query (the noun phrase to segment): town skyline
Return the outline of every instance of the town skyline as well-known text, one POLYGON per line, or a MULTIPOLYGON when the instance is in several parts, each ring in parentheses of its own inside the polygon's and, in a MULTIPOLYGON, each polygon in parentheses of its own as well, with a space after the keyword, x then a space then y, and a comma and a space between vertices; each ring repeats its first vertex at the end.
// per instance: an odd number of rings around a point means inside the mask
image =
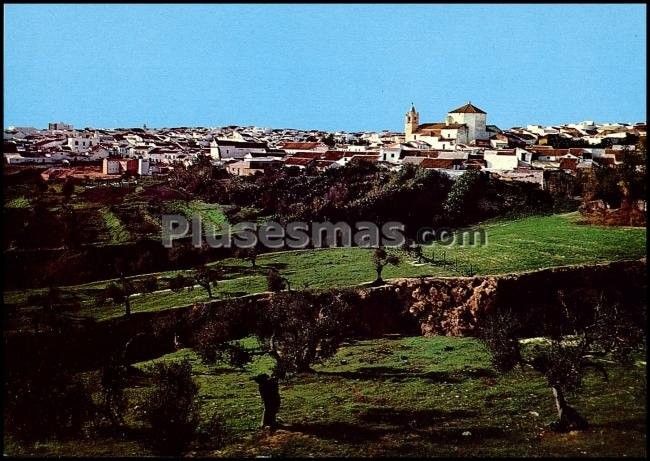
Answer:
POLYGON ((434 118, 469 100, 490 110, 492 124, 508 127, 530 124, 553 125, 587 120, 630 123, 646 120, 645 5, 532 6, 434 5, 382 6, 256 5, 102 5, 6 5, 5 10, 5 126, 45 125, 52 120, 63 120, 74 125, 103 127, 238 126, 285 127, 331 131, 400 131, 400 115, 414 102, 425 118, 434 118))
MULTIPOLYGON (((359 130, 341 129, 333 130, 325 129, 315 126, 276 126, 269 124, 236 124, 232 123, 216 124, 194 125, 177 124, 154 126, 147 123, 143 123, 139 125, 104 126, 96 125, 78 125, 60 117, 58 118, 54 117, 42 125, 30 124, 21 125, 11 124, 5 124, 4 130, 21 126, 32 127, 38 129, 47 129, 48 125, 52 123, 67 123, 79 130, 90 129, 106 130, 135 129, 146 127, 146 129, 200 128, 216 129, 228 127, 251 128, 258 128, 278 130, 314 131, 332 133, 338 132, 347 133, 357 133, 388 132, 403 133, 404 129, 403 125, 395 129, 383 128, 359 130)), ((535 126, 551 127, 554 126, 565 126, 590 121, 598 125, 614 125, 619 124, 632 125, 646 123, 645 118, 636 120, 599 120, 588 117, 585 117, 573 120, 567 120, 555 123, 539 123, 533 122, 523 123, 519 125, 505 126, 501 126, 498 128, 506 129, 518 127, 535 126)), ((425 118, 435 118, 445 113, 445 110, 440 114, 432 114, 428 117, 429 114, 425 114, 425 118)), ((398 113, 397 119, 401 120, 398 113)))

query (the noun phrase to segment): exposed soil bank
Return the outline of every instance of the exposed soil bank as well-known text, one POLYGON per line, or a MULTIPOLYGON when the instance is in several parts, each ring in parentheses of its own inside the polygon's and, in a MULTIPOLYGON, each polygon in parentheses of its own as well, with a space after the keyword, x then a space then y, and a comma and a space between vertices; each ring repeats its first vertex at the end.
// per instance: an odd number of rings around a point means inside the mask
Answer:
MULTIPOLYGON (((580 319, 587 319, 602 293, 625 308, 635 309, 646 302, 646 263, 644 259, 592 265, 567 266, 507 275, 467 277, 392 279, 388 284, 378 287, 363 285, 351 288, 357 293, 357 309, 360 321, 357 333, 359 337, 377 337, 388 333, 462 336, 474 334, 484 315, 497 306, 507 306, 519 317, 530 335, 536 335, 542 319, 552 319, 563 309, 570 309, 580 319)), ((108 354, 124 353, 130 362, 153 358, 175 350, 177 344, 184 346, 191 345, 194 331, 200 326, 202 309, 218 309, 229 301, 241 306, 242 317, 235 330, 230 333, 233 339, 247 335, 246 317, 263 310, 273 293, 261 293, 244 297, 186 306, 155 312, 134 313, 130 317, 83 323, 60 332, 43 333, 5 332, 5 359, 10 370, 12 360, 29 360, 30 355, 47 351, 64 366, 76 369, 87 369, 101 366, 108 354)))

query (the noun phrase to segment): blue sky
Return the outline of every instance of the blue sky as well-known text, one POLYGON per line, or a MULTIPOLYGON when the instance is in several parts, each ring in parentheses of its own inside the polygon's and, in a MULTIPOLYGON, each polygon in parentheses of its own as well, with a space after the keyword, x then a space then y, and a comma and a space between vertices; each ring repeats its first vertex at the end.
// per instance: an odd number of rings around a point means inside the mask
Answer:
POLYGON ((530 123, 548 124, 585 120, 628 122, 646 120, 646 5, 242 5, 4 5, 4 125, 45 127, 49 121, 65 121, 80 127, 163 126, 218 126, 230 124, 344 130, 403 130, 403 115, 414 101, 424 122, 442 120, 446 112, 470 101, 488 112, 488 121, 503 128, 530 123))

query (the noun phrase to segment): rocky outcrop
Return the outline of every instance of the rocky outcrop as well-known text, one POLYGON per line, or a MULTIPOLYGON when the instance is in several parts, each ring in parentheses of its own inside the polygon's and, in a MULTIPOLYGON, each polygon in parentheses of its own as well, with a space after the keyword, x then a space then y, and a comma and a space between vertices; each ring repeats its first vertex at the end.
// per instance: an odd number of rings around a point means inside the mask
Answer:
POLYGON ((507 308, 517 315, 530 334, 534 334, 543 321, 552 321, 554 316, 560 319, 564 309, 572 310, 577 319, 587 321, 600 297, 604 294, 624 308, 634 309, 645 303, 646 281, 646 258, 636 261, 623 261, 601 264, 568 266, 497 276, 405 279, 391 281, 389 290, 384 287, 382 291, 399 293, 402 304, 401 308, 416 319, 423 335, 442 335, 465 336, 475 334, 477 326, 485 315, 498 306, 507 308))

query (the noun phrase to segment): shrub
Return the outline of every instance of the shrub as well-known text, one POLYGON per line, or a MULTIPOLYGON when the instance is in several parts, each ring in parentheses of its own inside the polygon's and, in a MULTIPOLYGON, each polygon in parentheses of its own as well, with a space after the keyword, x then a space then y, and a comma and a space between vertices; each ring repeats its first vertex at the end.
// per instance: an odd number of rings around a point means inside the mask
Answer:
POLYGON ((285 278, 281 276, 279 272, 275 269, 270 269, 267 276, 267 285, 268 291, 275 292, 280 292, 286 287, 286 283, 285 278))
POLYGON ((95 414, 96 409, 86 385, 77 377, 66 372, 55 366, 40 367, 34 363, 34 369, 12 374, 7 377, 5 392, 5 417, 4 422, 6 430, 18 439, 24 441, 42 440, 52 436, 57 437, 76 435, 80 433, 85 423, 89 422, 95 414))
POLYGON ((198 405, 196 401, 198 387, 194 382, 191 375, 191 365, 188 359, 182 361, 170 363, 157 363, 149 370, 154 382, 153 388, 147 393, 143 405, 144 417, 151 427, 153 448, 160 453, 168 455, 179 455, 187 448, 193 439, 198 426, 199 418, 198 405))
POLYGON ((198 427, 197 432, 197 441, 201 447, 212 449, 219 448, 225 444, 227 436, 226 428, 224 426, 219 415, 214 414, 207 422, 202 422, 198 427))
POLYGON ((189 279, 180 273, 175 276, 169 279, 169 288, 175 292, 179 292, 190 283, 189 279))

